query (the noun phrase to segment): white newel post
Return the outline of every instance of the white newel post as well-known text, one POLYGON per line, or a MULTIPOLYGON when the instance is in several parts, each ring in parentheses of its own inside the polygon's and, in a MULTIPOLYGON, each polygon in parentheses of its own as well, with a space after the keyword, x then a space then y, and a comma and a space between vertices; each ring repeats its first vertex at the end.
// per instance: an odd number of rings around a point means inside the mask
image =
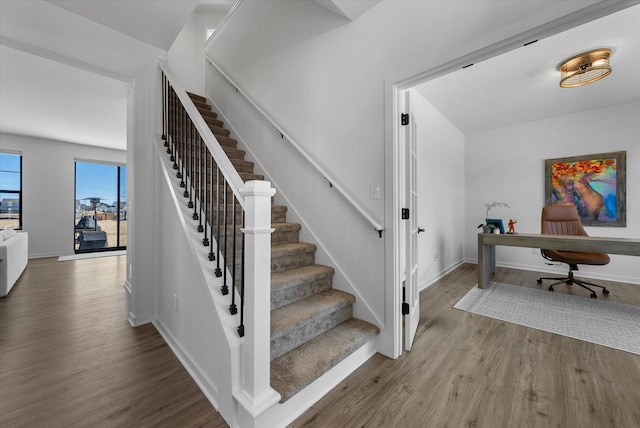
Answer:
POLYGON ((242 351, 241 382, 241 391, 233 394, 245 411, 240 413, 241 426, 251 426, 260 413, 279 401, 280 395, 270 387, 270 303, 271 245, 271 234, 274 230, 271 226, 271 197, 276 193, 268 181, 248 181, 240 191, 245 201, 245 224, 242 230, 245 238, 245 251, 244 342, 242 351))

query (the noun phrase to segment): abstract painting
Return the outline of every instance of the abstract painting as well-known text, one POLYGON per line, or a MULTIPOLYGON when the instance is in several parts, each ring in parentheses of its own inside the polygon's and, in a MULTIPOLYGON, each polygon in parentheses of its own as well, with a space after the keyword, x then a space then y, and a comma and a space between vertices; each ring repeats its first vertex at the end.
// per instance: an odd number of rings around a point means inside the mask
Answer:
POLYGON ((626 151, 616 152, 545 160, 545 204, 572 204, 576 205, 583 225, 594 226, 626 227, 626 151))

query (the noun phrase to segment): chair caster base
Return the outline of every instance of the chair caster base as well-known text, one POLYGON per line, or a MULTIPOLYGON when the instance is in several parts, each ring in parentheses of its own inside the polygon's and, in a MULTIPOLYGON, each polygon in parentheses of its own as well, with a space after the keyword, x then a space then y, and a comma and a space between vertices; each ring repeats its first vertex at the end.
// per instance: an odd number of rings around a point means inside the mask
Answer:
POLYGON ((605 289, 602 290, 603 295, 609 295, 609 290, 605 289))
POLYGON ((551 286, 549 286, 548 291, 554 292, 554 288, 551 286))
POLYGON ((541 285, 543 281, 540 279, 538 279, 537 282, 537 284, 541 285))
POLYGON ((597 295, 596 293, 592 293, 590 296, 591 298, 596 299, 597 299, 597 295))

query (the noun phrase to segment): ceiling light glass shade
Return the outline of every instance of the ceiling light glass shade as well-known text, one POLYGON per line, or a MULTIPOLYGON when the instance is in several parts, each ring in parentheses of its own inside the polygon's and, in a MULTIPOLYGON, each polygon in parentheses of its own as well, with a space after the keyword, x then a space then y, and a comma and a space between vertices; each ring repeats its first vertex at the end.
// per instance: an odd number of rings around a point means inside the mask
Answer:
POLYGON ((570 58, 563 62, 559 68, 561 75, 560 86, 564 88, 576 87, 588 84, 594 82, 603 78, 610 74, 612 70, 609 62, 612 52, 610 49, 602 48, 585 52, 570 58))

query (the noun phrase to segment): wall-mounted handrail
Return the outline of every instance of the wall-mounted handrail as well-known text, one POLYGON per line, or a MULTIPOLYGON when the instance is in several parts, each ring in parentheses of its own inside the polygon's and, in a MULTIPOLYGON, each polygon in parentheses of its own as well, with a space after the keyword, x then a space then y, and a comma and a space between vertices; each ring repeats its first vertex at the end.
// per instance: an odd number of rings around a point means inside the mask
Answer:
POLYGON ((165 74, 170 82, 175 92, 185 109, 190 118, 218 165, 227 182, 243 208, 245 207, 245 202, 240 191, 244 186, 244 182, 224 151, 213 133, 202 116, 198 111, 195 105, 184 89, 179 83, 178 80, 169 67, 165 59, 158 58, 158 64, 165 74))
POLYGON ((384 229, 352 196, 310 155, 280 126, 245 92, 205 53, 206 59, 227 81, 230 84, 262 115, 274 126, 283 137, 287 139, 292 146, 328 181, 331 187, 336 189, 374 228, 378 232, 381 238, 384 229))

